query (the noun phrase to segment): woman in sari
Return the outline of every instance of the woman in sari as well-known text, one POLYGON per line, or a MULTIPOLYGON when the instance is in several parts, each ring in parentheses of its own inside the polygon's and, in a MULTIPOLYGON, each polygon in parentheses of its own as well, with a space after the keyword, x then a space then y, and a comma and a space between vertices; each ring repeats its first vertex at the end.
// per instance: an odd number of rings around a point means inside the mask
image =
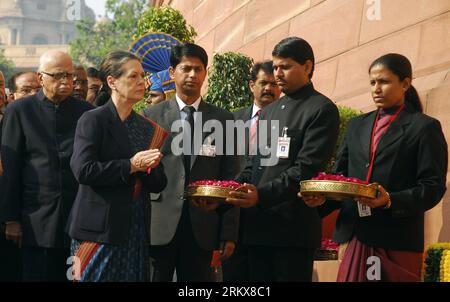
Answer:
POLYGON ((408 58, 398 54, 387 54, 375 60, 369 68, 371 94, 377 110, 362 115, 351 120, 347 127, 343 142, 338 153, 333 173, 365 180, 370 183, 379 183, 377 198, 360 198, 340 202, 328 200, 321 196, 300 196, 309 207, 318 207, 320 213, 324 216, 340 208, 333 240, 346 247, 338 274, 338 281, 420 281, 424 243, 424 213, 439 203, 446 189, 447 154, 447 145, 439 121, 424 114, 417 92, 411 84, 412 78, 412 69, 408 58))
POLYGON ((109 53, 100 66, 111 90, 111 99, 105 105, 86 113, 80 118, 76 131, 71 167, 80 184, 78 193, 68 222, 68 232, 72 240, 72 254, 74 258, 74 280, 85 281, 149 281, 149 244, 146 209, 149 193, 159 193, 165 188, 167 180, 160 160, 162 156, 158 149, 162 145, 166 132, 156 124, 135 113, 131 107, 144 97, 144 73, 140 61, 135 55, 122 51, 109 53))

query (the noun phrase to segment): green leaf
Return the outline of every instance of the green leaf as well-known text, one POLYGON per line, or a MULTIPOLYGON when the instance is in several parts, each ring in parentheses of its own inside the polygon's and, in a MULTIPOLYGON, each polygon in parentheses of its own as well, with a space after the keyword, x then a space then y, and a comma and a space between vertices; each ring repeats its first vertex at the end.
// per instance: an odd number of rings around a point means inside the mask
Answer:
POLYGON ((208 93, 205 99, 210 103, 227 110, 233 111, 237 108, 241 108, 252 105, 253 95, 249 87, 248 83, 250 79, 250 70, 253 63, 252 59, 242 54, 233 52, 229 52, 222 54, 214 54, 212 66, 210 69, 208 81, 208 93))
POLYGON ((92 21, 81 20, 76 26, 78 37, 70 45, 70 54, 75 60, 85 65, 91 65, 98 66, 102 59, 111 51, 120 49, 124 50, 128 50, 133 40, 133 36, 137 33, 138 21, 144 9, 147 5, 147 0, 108 0, 105 5, 107 15, 112 16, 112 20, 109 22, 96 24, 92 21))
POLYGON ((14 64, 11 60, 7 59, 4 55, 4 49, 0 48, 0 71, 2 71, 4 75, 6 83, 8 83, 10 77, 13 75, 14 71, 14 64))
POLYGON ((351 108, 342 106, 338 106, 339 113, 340 117, 340 123, 338 139, 337 143, 333 152, 333 154, 330 160, 327 165, 326 171, 327 173, 331 173, 331 172, 336 160, 337 151, 338 151, 343 139, 345 131, 349 121, 353 118, 358 116, 362 114, 362 112, 360 111, 355 110, 351 108))
POLYGON ((151 7, 143 13, 138 22, 138 29, 135 37, 139 37, 149 32, 164 32, 173 36, 183 42, 188 42, 193 43, 197 34, 193 27, 189 25, 189 28, 186 24, 186 21, 181 13, 177 10, 170 7, 151 7))

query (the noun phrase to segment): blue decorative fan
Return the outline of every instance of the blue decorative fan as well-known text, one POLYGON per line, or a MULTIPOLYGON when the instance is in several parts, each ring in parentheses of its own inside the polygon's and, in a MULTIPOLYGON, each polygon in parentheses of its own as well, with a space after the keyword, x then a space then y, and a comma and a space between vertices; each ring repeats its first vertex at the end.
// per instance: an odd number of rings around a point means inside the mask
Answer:
POLYGON ((165 33, 149 33, 136 40, 131 47, 131 51, 137 55, 141 60, 144 71, 153 74, 161 71, 166 70, 170 67, 170 52, 172 47, 181 44, 179 40, 165 33))

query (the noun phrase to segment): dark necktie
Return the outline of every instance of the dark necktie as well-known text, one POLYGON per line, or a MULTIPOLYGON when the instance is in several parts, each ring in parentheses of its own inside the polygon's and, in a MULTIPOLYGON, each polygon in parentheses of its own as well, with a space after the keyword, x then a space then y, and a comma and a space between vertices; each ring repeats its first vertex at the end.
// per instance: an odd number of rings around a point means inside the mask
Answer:
MULTIPOLYGON (((190 129, 188 130, 187 127, 183 129, 183 131, 191 131, 187 133, 184 133, 183 137, 186 138, 190 135, 190 154, 185 154, 184 156, 185 180, 185 184, 189 183, 190 170, 191 160, 191 155, 193 154, 194 136, 194 112, 196 111, 194 107, 190 106, 186 106, 181 110, 186 113, 185 121, 190 125, 190 129)), ((184 139, 183 144, 183 149, 184 147, 185 141, 184 139)))

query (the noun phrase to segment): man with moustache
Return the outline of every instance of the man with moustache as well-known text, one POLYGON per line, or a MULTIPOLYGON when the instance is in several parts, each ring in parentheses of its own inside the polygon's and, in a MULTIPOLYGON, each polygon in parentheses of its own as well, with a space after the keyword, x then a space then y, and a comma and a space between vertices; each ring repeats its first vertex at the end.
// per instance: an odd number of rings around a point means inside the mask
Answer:
MULTIPOLYGON (((279 121, 279 128, 275 140, 275 146, 271 145, 266 146, 271 150, 270 157, 274 159, 274 165, 267 165, 260 149, 247 163, 245 170, 236 178, 240 183, 245 182, 244 188, 247 192, 231 192, 227 202, 247 209, 242 227, 242 241, 248 248, 248 266, 250 281, 311 281, 315 249, 321 244, 321 220, 317 211, 305 205, 297 196, 300 181, 310 179, 325 169, 337 140, 339 125, 339 115, 336 105, 329 99, 315 90, 311 82, 315 61, 312 48, 304 39, 293 37, 283 40, 276 45, 272 53, 275 79, 285 96, 265 108, 260 118, 260 122, 279 121)), ((271 127, 269 127, 267 135, 269 143, 273 141, 271 127)))
MULTIPOLYGON (((281 92, 276 83, 273 72, 273 61, 266 61, 260 62, 254 64, 251 70, 251 77, 249 85, 254 97, 253 104, 247 108, 242 109, 234 113, 235 120, 241 120, 245 122, 251 120, 250 129, 246 128, 248 131, 245 136, 245 143, 246 149, 245 156, 240 156, 240 169, 244 170, 247 156, 255 152, 257 128, 260 115, 263 109, 272 103, 278 100, 281 92)), ((239 242, 234 253, 229 260, 223 263, 223 277, 224 281, 234 281, 236 282, 249 280, 248 271, 248 251, 245 245, 239 242)), ((244 223, 246 209, 241 209, 240 218, 240 226, 244 223)))
POLYGON ((81 115, 92 108, 90 104, 72 97, 74 69, 71 58, 65 53, 53 50, 45 53, 40 57, 39 78, 42 88, 38 93, 8 105, 3 122, 3 133, 9 134, 2 137, 1 146, 1 156, 4 170, 3 179, 2 198, 0 206, 0 222, 6 225, 5 231, 6 239, 12 241, 22 248, 23 281, 66 281, 66 262, 69 255, 69 238, 64 232, 66 222, 76 194, 78 186, 70 168, 69 163, 73 148, 74 135, 77 122, 81 115))
MULTIPOLYGON (((256 138, 256 131, 260 115, 263 109, 275 101, 279 99, 281 92, 280 88, 277 85, 273 73, 273 61, 266 61, 264 62, 259 62, 254 64, 251 70, 251 78, 249 82, 249 85, 254 97, 253 104, 250 106, 233 113, 235 120, 241 120, 245 122, 251 120, 250 131, 245 135, 246 143, 245 142, 246 150, 245 154, 249 155, 255 146, 256 138)), ((241 157, 240 167, 242 171, 245 166, 245 157, 241 157)))
POLYGON ((9 87, 10 91, 13 95, 13 99, 14 101, 27 96, 36 94, 41 87, 39 81, 37 73, 30 71, 26 72, 21 72, 14 74, 11 78, 9 82, 9 87))

